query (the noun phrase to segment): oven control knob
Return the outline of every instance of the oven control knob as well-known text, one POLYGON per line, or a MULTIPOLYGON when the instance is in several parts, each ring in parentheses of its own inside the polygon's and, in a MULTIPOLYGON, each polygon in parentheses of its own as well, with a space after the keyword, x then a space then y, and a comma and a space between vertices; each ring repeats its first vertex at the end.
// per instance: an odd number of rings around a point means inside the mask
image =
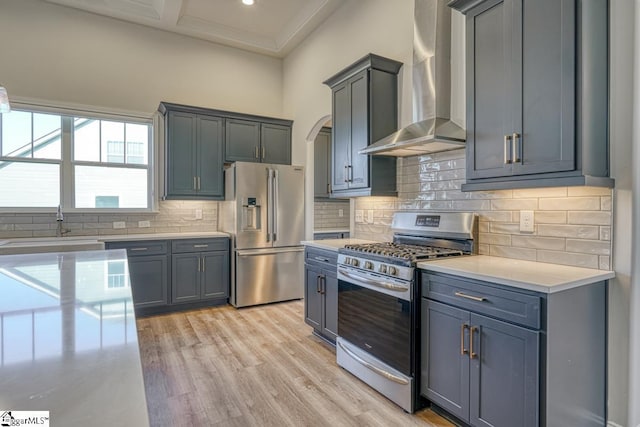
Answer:
POLYGON ((373 265, 372 262, 368 261, 366 261, 364 265, 364 268, 367 269, 371 270, 373 269, 373 265))
POLYGON ((358 267, 359 265, 359 260, 357 259, 351 259, 351 265, 355 267, 358 267))
POLYGON ((386 274, 387 272, 387 265, 381 264, 379 267, 379 272, 382 273, 386 274))
POLYGON ((392 266, 389 266, 388 271, 390 275, 397 275, 398 273, 397 268, 392 266))

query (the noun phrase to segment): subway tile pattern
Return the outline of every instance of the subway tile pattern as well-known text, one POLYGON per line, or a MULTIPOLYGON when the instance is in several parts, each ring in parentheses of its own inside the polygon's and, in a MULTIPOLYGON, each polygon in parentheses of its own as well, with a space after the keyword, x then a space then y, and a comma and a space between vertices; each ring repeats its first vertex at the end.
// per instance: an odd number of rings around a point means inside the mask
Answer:
POLYGON ((479 254, 609 270, 611 265, 612 189, 589 187, 562 187, 470 192, 461 193, 460 188, 465 178, 465 156, 464 149, 400 159, 398 166, 398 198, 381 198, 369 197, 356 199, 355 210, 363 210, 364 223, 355 223, 355 237, 376 240, 387 240, 393 238, 390 225, 393 212, 405 210, 446 211, 473 211, 479 213, 479 227, 478 248, 479 254), (519 231, 520 210, 534 210, 534 233, 525 233, 519 231), (369 210, 373 211, 373 222, 367 222, 369 210))
POLYGON ((314 230, 325 229, 349 229, 350 208, 350 204, 349 200, 342 201, 314 202, 314 230), (339 215, 341 209, 343 212, 343 217, 339 215))
MULTIPOLYGON (((66 236, 81 236, 135 234, 209 231, 217 231, 218 203, 214 201, 184 201, 171 200, 159 202, 158 213, 124 214, 64 213, 64 228, 72 231, 66 236), (122 229, 114 229, 112 223, 116 222, 125 222, 126 228, 122 229), (151 227, 139 227, 139 221, 149 221, 151 227), (199 208, 202 212, 202 219, 196 219, 196 212, 199 208)), ((39 214, 0 214, 0 238, 33 237, 52 237, 56 235, 57 225, 54 212, 39 214)))

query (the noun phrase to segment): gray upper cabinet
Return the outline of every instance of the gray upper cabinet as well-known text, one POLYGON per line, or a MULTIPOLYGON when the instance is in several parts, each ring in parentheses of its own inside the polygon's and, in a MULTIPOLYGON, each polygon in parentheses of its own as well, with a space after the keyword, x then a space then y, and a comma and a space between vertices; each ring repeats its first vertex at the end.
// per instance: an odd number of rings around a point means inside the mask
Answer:
POLYGON ((224 195, 223 174, 223 163, 224 159, 223 148, 223 118, 186 111, 167 109, 165 119, 165 144, 166 162, 165 197, 169 199, 222 199, 224 195))
POLYGON ((225 141, 227 162, 240 161, 257 162, 281 164, 291 164, 291 122, 283 121, 279 123, 260 122, 252 120, 232 119, 226 119, 226 136, 225 141))
POLYGON ((314 195, 316 199, 322 199, 329 198, 330 194, 331 158, 331 129, 324 127, 317 135, 314 142, 314 195))
POLYGON ((331 152, 331 197, 371 196, 396 196, 396 159, 392 157, 370 156, 358 154, 362 149, 397 130, 398 122, 397 91, 397 75, 402 63, 375 55, 370 54, 323 82, 332 88, 332 104, 333 120, 331 152))
POLYGON ((575 0, 453 0, 448 5, 466 14, 467 114, 467 183, 462 186, 463 191, 567 185, 590 185, 613 186, 613 180, 609 179, 608 134, 607 1, 581 2, 580 11, 575 0))

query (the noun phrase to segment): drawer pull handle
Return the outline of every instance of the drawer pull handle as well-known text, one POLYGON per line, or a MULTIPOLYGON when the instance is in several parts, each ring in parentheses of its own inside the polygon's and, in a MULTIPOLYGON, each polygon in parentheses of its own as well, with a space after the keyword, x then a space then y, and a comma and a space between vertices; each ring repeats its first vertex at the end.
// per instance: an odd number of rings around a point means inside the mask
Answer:
POLYGON ((507 154, 509 149, 510 143, 512 139, 512 135, 505 135, 504 138, 504 164, 508 164, 512 163, 511 157, 512 156, 507 154))
POLYGON ((316 256, 314 256, 314 260, 315 260, 323 262, 328 262, 326 263, 330 262, 329 259, 316 256))
POLYGON ((460 343, 461 355, 465 355, 469 353, 469 351, 465 348, 464 343, 464 335, 465 330, 469 329, 469 325, 466 323, 465 323, 461 325, 461 341, 460 343))
POLYGON ((470 295, 460 292, 459 293, 458 291, 453 294, 456 296, 472 300, 474 301, 483 302, 487 301, 487 298, 470 295))
POLYGON ((208 244, 196 244, 192 246, 195 248, 207 248, 208 246, 208 244))
POLYGON ((477 358, 478 354, 474 351, 473 345, 474 339, 474 334, 475 332, 480 330, 480 328, 475 326, 474 326, 470 328, 470 354, 470 359, 472 359, 477 358))
POLYGON ((520 134, 514 132, 512 136, 512 149, 513 163, 521 163, 522 161, 519 155, 518 154, 518 147, 520 138, 520 134))
POLYGON ((149 249, 146 247, 141 247, 137 248, 131 248, 130 251, 146 251, 149 249))

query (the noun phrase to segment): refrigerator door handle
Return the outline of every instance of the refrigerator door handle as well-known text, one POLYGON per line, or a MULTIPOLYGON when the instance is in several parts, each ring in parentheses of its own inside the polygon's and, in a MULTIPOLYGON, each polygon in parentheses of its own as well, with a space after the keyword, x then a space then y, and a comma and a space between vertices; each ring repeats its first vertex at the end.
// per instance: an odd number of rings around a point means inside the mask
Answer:
POLYGON ((278 191, 279 183, 278 170, 273 170, 274 177, 273 182, 273 203, 272 207, 273 215, 273 223, 272 236, 274 243, 277 239, 277 237, 278 229, 277 231, 278 215, 278 211, 279 195, 278 191))
POLYGON ((267 211, 266 209, 267 220, 266 241, 271 243, 271 237, 272 229, 271 224, 273 219, 271 209, 272 211, 272 169, 267 168, 267 211))
POLYGON ((256 256, 276 254, 281 253, 300 252, 304 252, 304 247, 299 246, 297 247, 293 247, 273 249, 273 248, 259 249, 239 250, 235 250, 238 257, 256 256))

